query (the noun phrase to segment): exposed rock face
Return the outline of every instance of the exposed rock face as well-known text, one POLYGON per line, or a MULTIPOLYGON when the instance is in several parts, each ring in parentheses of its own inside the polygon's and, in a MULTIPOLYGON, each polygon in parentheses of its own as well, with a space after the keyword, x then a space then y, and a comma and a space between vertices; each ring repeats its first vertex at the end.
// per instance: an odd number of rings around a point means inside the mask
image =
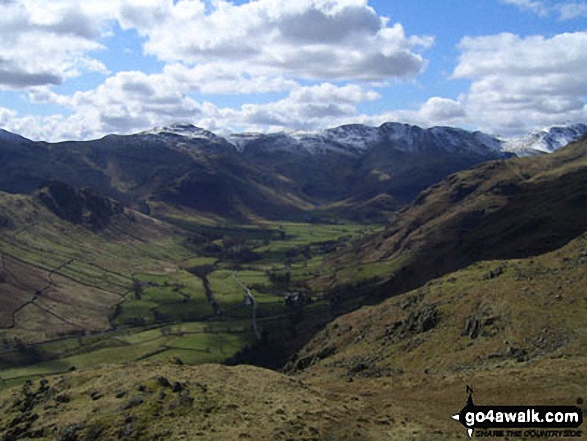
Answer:
POLYGON ((89 189, 78 190, 67 184, 57 181, 50 181, 38 194, 39 199, 52 211, 61 218, 75 224, 81 224, 85 226, 96 230, 100 230, 106 227, 109 223, 112 217, 123 214, 124 210, 123 206, 118 202, 104 197, 89 189))

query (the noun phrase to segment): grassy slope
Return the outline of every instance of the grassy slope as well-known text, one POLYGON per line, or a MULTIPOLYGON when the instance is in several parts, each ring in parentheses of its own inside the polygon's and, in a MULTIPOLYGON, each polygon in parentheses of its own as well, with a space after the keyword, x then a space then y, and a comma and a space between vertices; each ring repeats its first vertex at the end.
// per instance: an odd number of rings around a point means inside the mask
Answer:
POLYGON ((8 334, 30 341, 41 341, 75 330, 103 330, 109 328, 108 317, 113 314, 115 305, 121 302, 131 286, 131 275, 138 271, 166 271, 173 267, 174 263, 191 255, 177 244, 169 227, 138 214, 125 213, 118 216, 107 229, 99 233, 92 232, 81 226, 73 225, 58 218, 33 197, 1 193, 0 198, 0 211, 4 219, 8 219, 0 230, 0 249, 3 261, 1 291, 3 336, 8 334), (35 303, 26 304, 35 298, 35 303))
POLYGON ((459 410, 466 399, 465 384, 473 384, 478 404, 547 404, 574 405, 577 398, 584 396, 587 385, 587 301, 584 288, 587 277, 587 234, 559 250, 533 258, 479 263, 430 282, 421 288, 386 301, 378 306, 364 308, 334 321, 307 346, 290 366, 301 378, 321 387, 344 390, 346 381, 354 381, 349 388, 373 394, 372 406, 388 405, 397 420, 408 419, 420 426, 416 430, 427 439, 454 439, 463 429, 448 418, 451 412, 459 410), (476 320, 479 327, 477 336, 471 329, 476 320))
POLYGON ((0 213, 2 221, 0 231, 0 369, 1 387, 35 376, 63 372, 73 367, 85 368, 107 363, 120 363, 142 359, 171 359, 177 356, 187 363, 219 362, 231 356, 251 340, 249 312, 246 321, 234 318, 225 324, 188 323, 173 325, 169 323, 201 320, 214 314, 200 280, 181 268, 211 260, 196 256, 181 245, 182 237, 175 228, 137 213, 127 211, 111 221, 107 229, 97 232, 59 219, 34 197, 0 193, 0 213), (135 299, 132 280, 139 280, 143 286, 141 299, 135 299))

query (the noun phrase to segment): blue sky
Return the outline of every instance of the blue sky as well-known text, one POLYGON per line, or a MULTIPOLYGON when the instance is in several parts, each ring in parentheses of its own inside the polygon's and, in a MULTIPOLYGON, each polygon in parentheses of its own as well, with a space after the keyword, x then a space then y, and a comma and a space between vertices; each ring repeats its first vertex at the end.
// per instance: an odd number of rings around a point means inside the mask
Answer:
POLYGON ((277 0, 235 1, 209 0, 125 0, 102 2, 91 0, 0 0, 0 127, 34 139, 56 140, 97 138, 109 133, 134 133, 175 122, 188 122, 221 133, 249 131, 314 130, 350 123, 378 125, 391 120, 426 126, 449 125, 510 137, 547 126, 587 120, 587 0, 452 0, 436 1, 298 0, 294 3, 277 0))

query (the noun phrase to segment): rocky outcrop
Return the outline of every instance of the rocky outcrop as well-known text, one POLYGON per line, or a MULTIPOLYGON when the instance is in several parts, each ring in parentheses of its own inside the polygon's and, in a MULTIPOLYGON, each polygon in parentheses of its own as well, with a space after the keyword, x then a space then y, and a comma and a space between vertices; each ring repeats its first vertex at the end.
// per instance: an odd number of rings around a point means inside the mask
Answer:
POLYGON ((113 217, 123 214, 124 210, 123 206, 118 202, 102 196, 90 189, 83 189, 79 190, 67 184, 57 181, 51 181, 38 192, 39 199, 54 213, 61 218, 74 224, 80 224, 85 226, 94 230, 100 230, 106 228, 113 217))

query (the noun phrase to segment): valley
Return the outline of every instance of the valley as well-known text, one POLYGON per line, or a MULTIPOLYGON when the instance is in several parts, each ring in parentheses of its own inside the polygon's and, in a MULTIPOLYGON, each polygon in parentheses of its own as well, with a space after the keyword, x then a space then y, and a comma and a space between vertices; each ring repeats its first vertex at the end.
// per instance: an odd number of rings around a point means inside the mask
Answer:
MULTIPOLYGON (((259 329, 280 332, 289 316, 300 313, 285 304, 284 293, 297 290, 295 286, 320 275, 324 252, 345 246, 345 241, 379 229, 372 225, 316 225, 288 223, 245 227, 205 227, 187 218, 173 224, 154 220, 139 213, 127 210, 115 216, 104 230, 96 232, 80 226, 73 226, 53 213, 36 198, 2 194, 2 212, 7 226, 0 229, 0 251, 2 255, 2 306, 0 367, 3 387, 35 376, 65 372, 72 369, 140 360, 180 360, 188 365, 224 361, 255 340, 251 325, 252 308, 241 283, 252 290, 257 305, 256 312, 259 329), (287 274, 287 282, 270 282, 276 274, 287 274), (214 298, 211 302, 203 282, 203 274, 214 298)), ((306 294, 313 304, 304 306, 309 310, 324 308, 325 302, 317 295, 306 294)))
POLYGON ((450 416, 466 402, 465 385, 474 384, 480 402, 506 404, 534 403, 571 405, 581 402, 587 383, 587 299, 584 288, 587 276, 587 141, 578 128, 556 129, 506 145, 486 135, 448 128, 425 128, 389 123, 377 128, 353 125, 311 134, 240 134, 224 138, 190 125, 177 125, 125 137, 112 135, 96 141, 47 144, 4 134, 0 140, 0 156, 6 171, 0 182, 0 439, 300 439, 433 440, 466 439, 467 434, 450 416), (570 140, 565 148, 555 143, 570 140))

